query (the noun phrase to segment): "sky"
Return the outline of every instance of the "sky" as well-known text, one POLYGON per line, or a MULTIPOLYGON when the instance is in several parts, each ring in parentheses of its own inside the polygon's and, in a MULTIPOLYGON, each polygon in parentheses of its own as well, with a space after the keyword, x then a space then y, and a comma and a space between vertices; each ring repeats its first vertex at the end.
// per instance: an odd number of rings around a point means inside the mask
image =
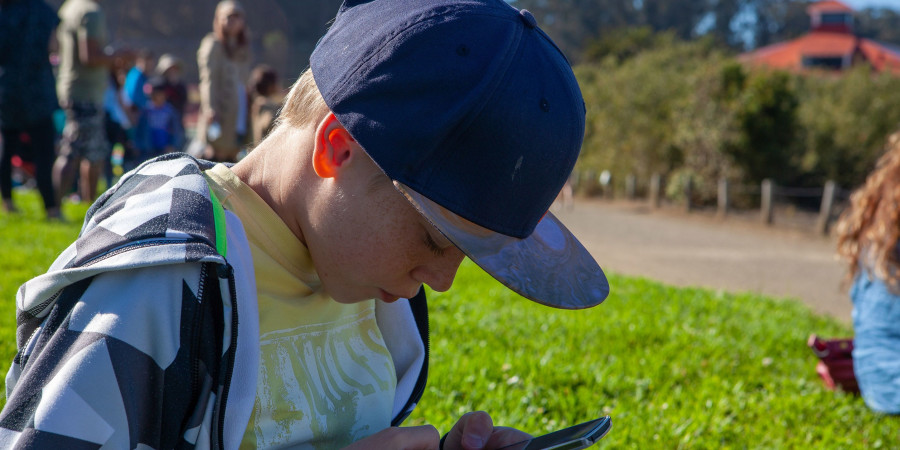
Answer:
POLYGON ((863 9, 869 7, 889 7, 896 10, 900 10, 900 0, 840 0, 849 6, 855 9, 863 9))

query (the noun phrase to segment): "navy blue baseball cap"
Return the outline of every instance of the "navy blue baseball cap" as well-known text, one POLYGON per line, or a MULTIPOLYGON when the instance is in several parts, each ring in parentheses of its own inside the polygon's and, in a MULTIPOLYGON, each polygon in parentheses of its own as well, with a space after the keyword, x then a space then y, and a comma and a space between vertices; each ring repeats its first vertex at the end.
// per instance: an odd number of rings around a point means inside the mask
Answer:
POLYGON ((584 135, 585 110, 581 92, 567 60, 527 11, 515 9, 501 0, 345 0, 328 32, 320 40, 312 54, 309 65, 326 104, 353 137, 418 211, 480 267, 519 294, 543 305, 574 310, 598 305, 608 296, 609 288, 605 275, 592 256, 549 210, 575 165, 584 135))

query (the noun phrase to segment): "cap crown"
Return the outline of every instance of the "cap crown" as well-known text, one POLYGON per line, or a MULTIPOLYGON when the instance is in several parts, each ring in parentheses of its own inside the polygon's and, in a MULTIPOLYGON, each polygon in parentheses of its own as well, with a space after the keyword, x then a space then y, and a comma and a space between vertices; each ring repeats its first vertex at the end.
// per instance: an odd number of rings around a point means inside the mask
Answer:
POLYGON ((555 198, 573 168, 583 139, 585 114, 581 93, 566 58, 537 26, 529 12, 516 10, 500 0, 369 0, 344 3, 328 33, 319 41, 309 63, 327 106, 386 174, 462 217, 491 230, 521 239, 530 235, 555 198))

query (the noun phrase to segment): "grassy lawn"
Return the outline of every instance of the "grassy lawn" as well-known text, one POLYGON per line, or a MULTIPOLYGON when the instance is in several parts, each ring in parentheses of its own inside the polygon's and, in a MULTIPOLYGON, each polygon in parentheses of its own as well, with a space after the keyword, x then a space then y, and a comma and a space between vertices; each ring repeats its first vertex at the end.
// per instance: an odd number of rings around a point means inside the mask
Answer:
MULTIPOLYGON (((479 409, 491 412, 497 424, 513 426, 537 434, 607 414, 613 415, 613 429, 601 444, 608 448, 894 448, 900 441, 900 419, 870 412, 858 397, 826 391, 813 371, 816 360, 804 344, 811 331, 826 336, 848 336, 852 330, 841 324, 815 315, 798 302, 699 289, 674 288, 644 279, 610 276, 612 295, 603 305, 587 311, 558 311, 529 302, 511 293, 470 263, 465 262, 450 293, 430 293, 432 363, 427 391, 407 425, 432 423, 445 433, 461 413, 479 409)), ((0 303, 0 369, 4 374, 15 352, 14 299, 18 285, 46 269, 54 258, 77 234, 81 223, 44 223, 38 197, 32 193, 17 193, 16 201, 24 210, 19 216, 0 215, 0 293, 7 301, 0 303)), ((65 205, 68 218, 82 217, 87 205, 65 205)))

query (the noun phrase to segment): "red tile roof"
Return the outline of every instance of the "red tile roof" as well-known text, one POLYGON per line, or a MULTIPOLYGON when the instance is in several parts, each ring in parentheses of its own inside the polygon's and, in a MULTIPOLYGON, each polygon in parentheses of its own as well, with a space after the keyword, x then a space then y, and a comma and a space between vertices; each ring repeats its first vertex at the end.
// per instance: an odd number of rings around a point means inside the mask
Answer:
POLYGON ((900 74, 900 49, 874 41, 857 37, 851 34, 821 31, 815 31, 793 40, 764 47, 741 55, 739 60, 748 64, 790 70, 803 70, 803 57, 844 57, 849 59, 853 57, 855 51, 859 51, 876 71, 888 71, 900 74))
POLYGON ((798 69, 802 67, 802 57, 807 56, 823 57, 828 56, 840 57, 850 56, 856 46, 857 37, 844 33, 812 32, 797 39, 764 47, 748 53, 741 55, 741 60, 751 64, 786 69, 798 69))
POLYGON ((842 2, 834 0, 827 0, 825 1, 820 1, 812 4, 807 8, 807 12, 810 14, 817 12, 853 12, 854 10, 842 2))
POLYGON ((900 75, 900 48, 893 47, 888 45, 865 39, 861 39, 860 48, 861 52, 877 72, 886 71, 900 75))

